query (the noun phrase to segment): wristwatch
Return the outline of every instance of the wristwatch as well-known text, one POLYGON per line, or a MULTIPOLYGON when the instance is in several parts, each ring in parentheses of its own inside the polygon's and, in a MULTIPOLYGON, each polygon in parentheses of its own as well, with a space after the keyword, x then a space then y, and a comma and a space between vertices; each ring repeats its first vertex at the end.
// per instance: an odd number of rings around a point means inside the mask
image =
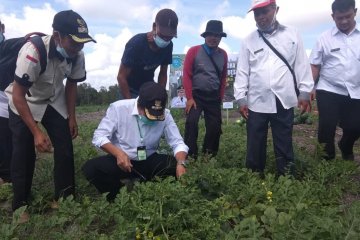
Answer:
POLYGON ((177 160, 177 165, 181 165, 186 168, 189 162, 187 161, 189 160, 179 160, 178 162, 177 160))

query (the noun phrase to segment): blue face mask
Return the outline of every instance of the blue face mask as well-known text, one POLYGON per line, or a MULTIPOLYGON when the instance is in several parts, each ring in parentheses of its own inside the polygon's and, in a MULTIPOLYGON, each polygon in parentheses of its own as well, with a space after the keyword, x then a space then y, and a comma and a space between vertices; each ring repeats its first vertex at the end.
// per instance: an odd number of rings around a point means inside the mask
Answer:
POLYGON ((2 32, 0 32, 0 43, 2 43, 5 39, 5 38, 2 32))
POLYGON ((65 58, 70 58, 65 49, 61 47, 59 46, 61 45, 57 45, 56 50, 65 58))
POLYGON ((172 41, 166 41, 161 38, 157 35, 155 35, 154 38, 155 43, 159 48, 163 48, 167 47, 170 43, 172 41))
POLYGON ((58 45, 56 46, 56 50, 60 53, 62 57, 66 58, 70 58, 71 57, 67 54, 66 50, 62 47, 61 41, 61 37, 59 32, 59 37, 60 41, 58 45))
POLYGON ((146 116, 139 115, 139 119, 143 124, 147 125, 152 126, 156 124, 156 121, 149 120, 146 116))

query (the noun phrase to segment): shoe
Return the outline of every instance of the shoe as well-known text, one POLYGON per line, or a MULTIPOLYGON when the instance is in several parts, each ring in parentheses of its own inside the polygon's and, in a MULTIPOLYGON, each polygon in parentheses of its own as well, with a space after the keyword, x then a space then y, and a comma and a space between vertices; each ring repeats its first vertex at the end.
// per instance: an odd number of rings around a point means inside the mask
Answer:
POLYGON ((58 201, 54 200, 50 203, 50 208, 54 210, 55 210, 59 209, 59 205, 58 201))
POLYGON ((354 154, 352 153, 344 153, 341 143, 341 141, 339 141, 338 144, 338 146, 341 151, 342 158, 343 160, 354 161, 354 154))
POLYGON ((22 224, 26 223, 30 220, 30 216, 29 213, 27 213, 26 211, 21 214, 20 215, 16 222, 18 224, 22 224))

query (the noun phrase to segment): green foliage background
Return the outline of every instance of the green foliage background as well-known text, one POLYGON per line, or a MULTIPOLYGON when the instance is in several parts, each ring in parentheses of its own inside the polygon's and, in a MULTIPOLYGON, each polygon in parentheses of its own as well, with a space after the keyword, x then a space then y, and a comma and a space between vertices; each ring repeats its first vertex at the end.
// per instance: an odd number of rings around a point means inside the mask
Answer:
MULTIPOLYGON (((53 163, 51 155, 40 155, 37 161, 32 193, 32 203, 26 210, 30 213, 31 219, 27 224, 16 224, 16 218, 25 208, 19 209, 13 216, 9 206, 12 197, 11 184, 0 186, 0 239, 185 239, 229 239, 360 239, 360 200, 359 167, 356 163, 338 159, 329 162, 319 159, 317 151, 313 152, 296 147, 296 177, 274 177, 275 167, 271 138, 269 138, 268 159, 265 180, 244 168, 246 149, 246 132, 245 125, 231 122, 223 125, 223 133, 221 137, 220 151, 217 157, 202 156, 196 161, 192 161, 185 176, 178 180, 170 178, 144 183, 136 183, 131 187, 122 189, 114 203, 107 202, 105 195, 99 195, 94 187, 88 184, 81 172, 81 166, 87 160, 102 153, 97 151, 91 144, 92 135, 100 120, 90 118, 80 122, 79 126, 80 136, 74 141, 77 188, 77 195, 73 198, 62 199, 59 203, 60 207, 57 211, 49 208, 53 193, 52 172, 53 163)), ((184 115, 182 110, 172 110, 174 116, 182 133, 184 133, 184 115)), ((105 107, 78 108, 78 112, 96 111, 105 107)), ((201 119, 199 143, 200 147, 204 133, 204 123, 201 119)), ((161 151, 166 152, 170 149, 162 142, 161 151)), ((316 145, 315 140, 309 140, 308 144, 316 145)))

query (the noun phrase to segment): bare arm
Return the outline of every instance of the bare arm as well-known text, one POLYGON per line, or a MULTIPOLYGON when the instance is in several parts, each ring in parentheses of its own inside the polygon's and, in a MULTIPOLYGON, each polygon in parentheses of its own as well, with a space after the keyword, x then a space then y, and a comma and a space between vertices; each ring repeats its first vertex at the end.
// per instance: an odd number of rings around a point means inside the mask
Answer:
POLYGON ((67 108, 69 116, 69 126, 71 135, 73 139, 77 137, 78 133, 77 121, 76 120, 75 107, 77 92, 77 84, 76 82, 72 82, 68 80, 66 83, 65 90, 66 100, 67 108))
POLYGON ((122 64, 120 64, 119 70, 118 74, 117 79, 119 86, 121 92, 124 99, 130 99, 131 97, 127 80, 129 75, 130 75, 132 69, 122 64))
POLYGON ((13 96, 13 102, 20 116, 26 125, 30 130, 34 137, 34 140, 35 146, 39 152, 51 152, 52 145, 50 140, 46 134, 42 132, 32 115, 29 107, 25 98, 25 96, 28 90, 29 89, 19 84, 15 81, 14 81, 12 98, 13 96))
POLYGON ((158 83, 165 88, 166 88, 167 80, 167 73, 168 65, 161 65, 160 67, 160 71, 158 77, 158 83))
POLYGON ((315 65, 311 64, 311 69, 313 78, 315 83, 317 82, 320 74, 321 66, 319 65, 315 65))

